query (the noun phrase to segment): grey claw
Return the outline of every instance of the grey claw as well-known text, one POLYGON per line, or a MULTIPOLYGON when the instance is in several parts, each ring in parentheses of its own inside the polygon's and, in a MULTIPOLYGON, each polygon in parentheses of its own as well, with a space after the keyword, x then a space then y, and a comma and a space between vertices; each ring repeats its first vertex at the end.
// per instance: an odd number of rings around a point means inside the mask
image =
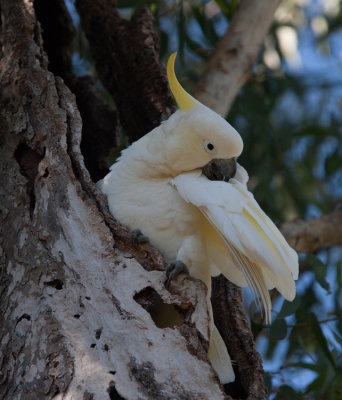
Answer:
POLYGON ((188 268, 187 267, 183 262, 178 260, 178 261, 173 262, 168 264, 167 268, 166 269, 166 274, 167 278, 166 283, 166 287, 169 287, 170 284, 173 278, 174 278, 181 273, 184 273, 189 274, 188 268))
POLYGON ((133 246, 136 246, 140 244, 147 243, 149 242, 149 238, 142 233, 139 229, 135 229, 137 230, 133 230, 131 235, 131 239, 133 246))

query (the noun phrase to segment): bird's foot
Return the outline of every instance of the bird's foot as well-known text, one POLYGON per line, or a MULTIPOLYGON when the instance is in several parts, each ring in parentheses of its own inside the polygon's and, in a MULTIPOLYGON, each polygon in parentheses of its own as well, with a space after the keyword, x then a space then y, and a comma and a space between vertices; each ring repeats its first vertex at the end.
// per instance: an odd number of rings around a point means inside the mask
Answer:
POLYGON ((133 230, 131 235, 131 239, 133 246, 136 246, 140 244, 147 243, 149 242, 149 238, 142 233, 139 229, 135 229, 137 230, 133 230))
POLYGON ((169 286, 172 280, 173 279, 178 275, 183 272, 184 273, 189 274, 189 271, 187 267, 183 262, 178 260, 178 261, 173 262, 168 264, 167 268, 166 269, 166 274, 167 278, 166 283, 166 287, 170 287, 169 286))

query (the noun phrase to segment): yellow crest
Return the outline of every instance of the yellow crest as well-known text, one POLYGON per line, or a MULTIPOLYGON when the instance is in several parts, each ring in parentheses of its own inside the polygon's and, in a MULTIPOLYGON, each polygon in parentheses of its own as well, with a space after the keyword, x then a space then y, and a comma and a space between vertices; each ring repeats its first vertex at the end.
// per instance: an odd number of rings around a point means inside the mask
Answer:
POLYGON ((174 69, 175 60, 177 55, 175 51, 169 58, 167 66, 167 75, 170 88, 173 95, 179 107, 183 111, 187 111, 187 110, 199 103, 195 99, 184 90, 177 79, 174 69))

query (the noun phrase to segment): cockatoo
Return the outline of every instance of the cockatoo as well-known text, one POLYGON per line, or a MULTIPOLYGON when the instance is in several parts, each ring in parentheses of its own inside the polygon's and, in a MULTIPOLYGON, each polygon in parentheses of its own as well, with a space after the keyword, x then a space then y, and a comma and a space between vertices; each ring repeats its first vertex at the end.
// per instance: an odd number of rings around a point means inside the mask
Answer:
POLYGON ((160 250, 171 267, 176 271, 186 266, 190 275, 203 281, 207 287, 207 299, 210 316, 210 327, 211 335, 208 356, 222 383, 234 381, 234 374, 228 352, 218 331, 214 325, 210 301, 211 289, 211 277, 221 273, 232 282, 241 287, 249 286, 255 298, 262 301, 267 322, 271 321, 271 303, 268 290, 275 287, 289 302, 295 298, 295 281, 298 277, 298 257, 277 228, 261 209, 247 188, 248 175, 244 168, 234 161, 244 149, 242 139, 238 133, 227 121, 195 99, 184 90, 175 76, 174 67, 176 52, 169 57, 167 72, 169 84, 179 108, 170 118, 124 150, 105 178, 99 182, 100 189, 107 197, 110 211, 119 220, 133 230, 139 229, 160 250), (236 166, 226 181, 209 180, 201 171, 207 164, 218 159, 233 160, 236 166))

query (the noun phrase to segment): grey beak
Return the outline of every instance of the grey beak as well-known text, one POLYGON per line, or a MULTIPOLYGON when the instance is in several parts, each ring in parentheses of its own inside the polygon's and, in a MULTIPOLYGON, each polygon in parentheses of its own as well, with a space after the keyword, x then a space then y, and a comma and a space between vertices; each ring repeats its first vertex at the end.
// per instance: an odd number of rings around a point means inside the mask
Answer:
POLYGON ((230 159, 213 159, 202 168, 202 172, 209 180, 224 181, 228 182, 228 181, 235 176, 236 170, 236 161, 235 157, 230 159))

